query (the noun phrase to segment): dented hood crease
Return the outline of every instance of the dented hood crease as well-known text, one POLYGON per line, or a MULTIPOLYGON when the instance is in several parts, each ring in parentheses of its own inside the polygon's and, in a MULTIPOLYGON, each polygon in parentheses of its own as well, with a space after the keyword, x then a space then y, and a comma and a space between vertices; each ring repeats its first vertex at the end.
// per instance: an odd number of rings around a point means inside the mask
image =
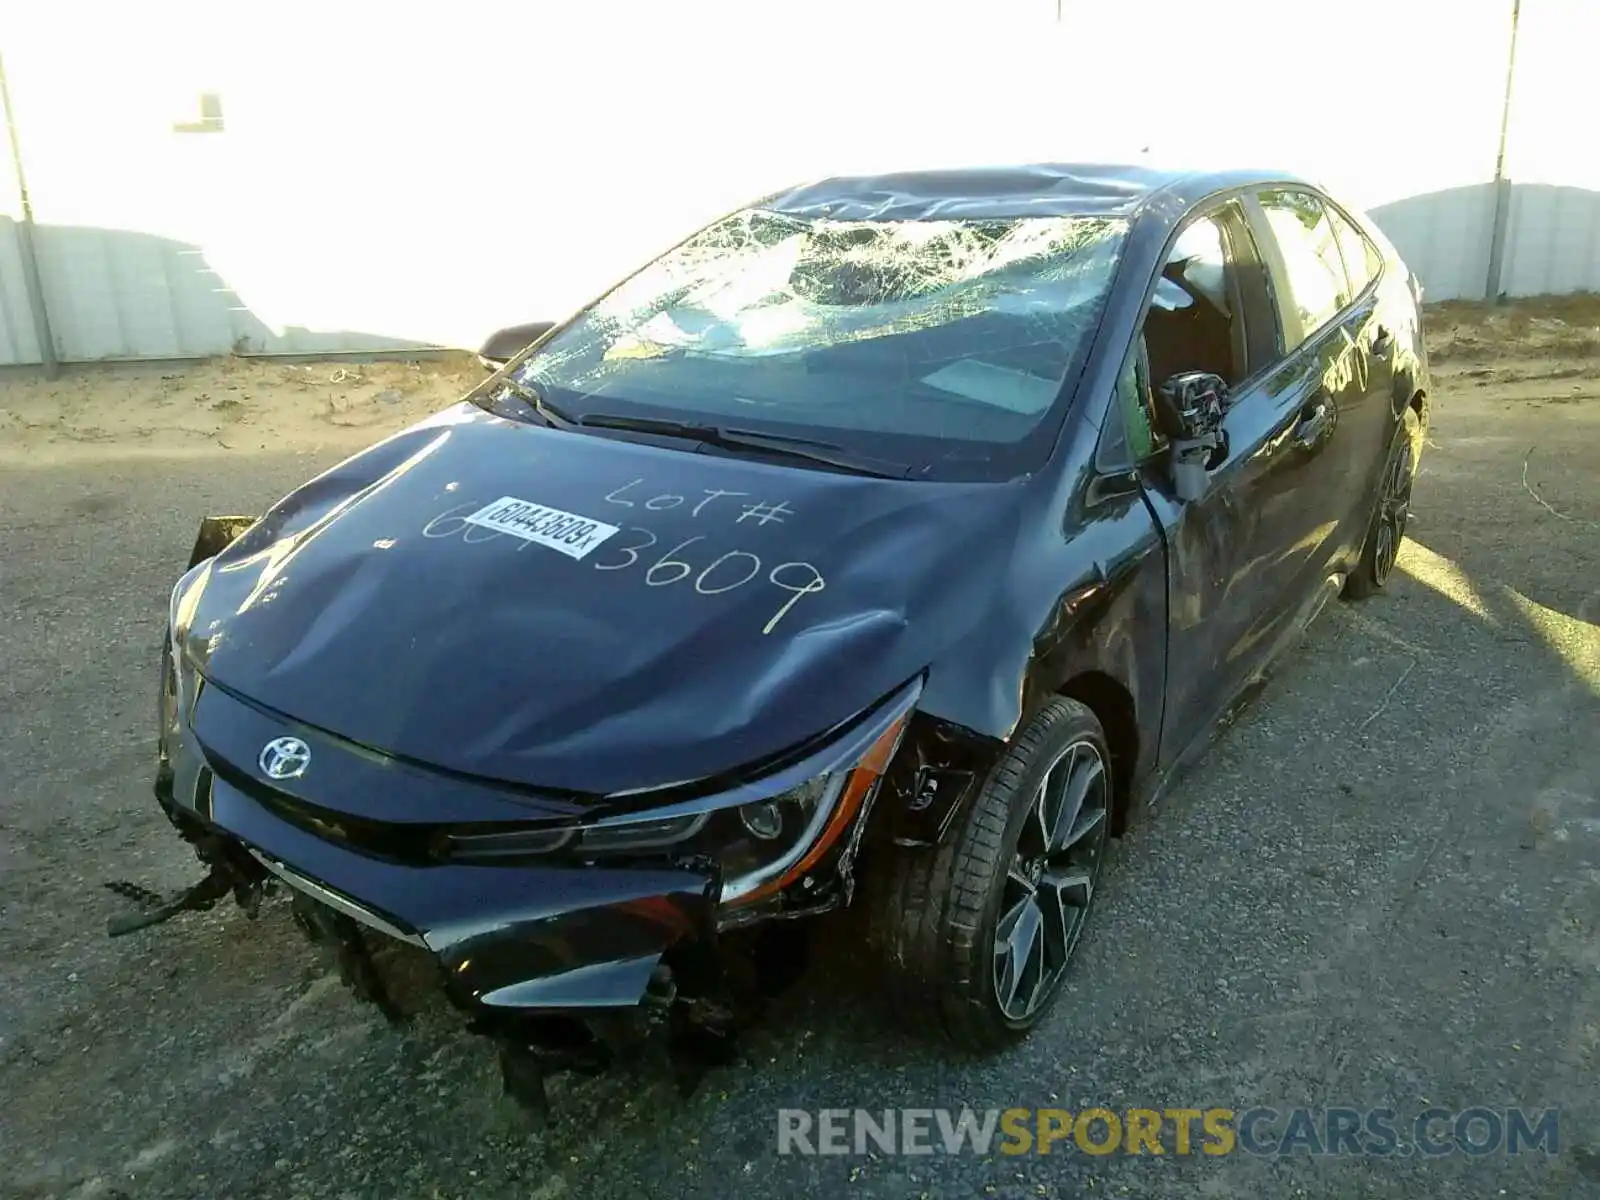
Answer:
POLYGON ((985 619, 1017 538, 1022 483, 927 483, 877 479, 679 450, 513 423, 461 404, 338 465, 279 502, 250 532, 180 584, 187 651, 207 676, 276 711, 364 745, 463 772, 554 789, 601 794, 693 781, 781 753, 847 720, 926 667, 985 619))

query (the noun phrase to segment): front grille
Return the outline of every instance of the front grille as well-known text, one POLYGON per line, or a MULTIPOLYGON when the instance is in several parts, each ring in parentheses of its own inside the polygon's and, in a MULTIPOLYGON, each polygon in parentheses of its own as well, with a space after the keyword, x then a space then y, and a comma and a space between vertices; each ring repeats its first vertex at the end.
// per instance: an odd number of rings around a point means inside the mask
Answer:
POLYGON ((445 826, 437 824, 395 824, 347 814, 312 804, 274 788, 217 759, 214 766, 217 776, 286 822, 318 837, 371 857, 397 863, 423 866, 439 860, 435 849, 441 845, 445 826))
MULTIPOLYGON (((425 866, 447 862, 504 865, 540 857, 565 846, 575 836, 571 826, 552 827, 548 822, 455 825, 439 823, 393 823, 352 815, 319 806, 288 794, 220 760, 216 760, 216 775, 288 824, 357 853, 395 864, 425 866)), ((208 786, 211 770, 203 767, 208 786)))

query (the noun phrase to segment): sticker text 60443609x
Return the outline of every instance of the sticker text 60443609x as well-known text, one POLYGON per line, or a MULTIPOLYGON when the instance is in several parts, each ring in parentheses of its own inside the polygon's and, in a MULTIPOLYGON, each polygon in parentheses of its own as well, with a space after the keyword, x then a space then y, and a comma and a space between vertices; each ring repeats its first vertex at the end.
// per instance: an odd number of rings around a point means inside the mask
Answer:
POLYGON ((582 559, 593 549, 619 531, 618 527, 589 518, 509 496, 505 496, 462 518, 466 523, 513 536, 550 548, 575 559, 582 559))

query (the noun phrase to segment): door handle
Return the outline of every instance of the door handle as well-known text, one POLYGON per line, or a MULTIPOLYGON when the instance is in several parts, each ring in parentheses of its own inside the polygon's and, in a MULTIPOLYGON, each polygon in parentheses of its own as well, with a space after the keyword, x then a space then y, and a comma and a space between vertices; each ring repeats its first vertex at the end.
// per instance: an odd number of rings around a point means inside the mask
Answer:
POLYGON ((1303 413, 1294 430, 1294 442, 1304 449, 1314 449, 1322 440, 1333 421, 1334 411, 1330 403, 1325 400, 1318 400, 1303 413))
POLYGON ((1376 330, 1371 346, 1371 352, 1374 356, 1386 357, 1393 348, 1394 344, 1394 336, 1387 328, 1379 326, 1376 330))

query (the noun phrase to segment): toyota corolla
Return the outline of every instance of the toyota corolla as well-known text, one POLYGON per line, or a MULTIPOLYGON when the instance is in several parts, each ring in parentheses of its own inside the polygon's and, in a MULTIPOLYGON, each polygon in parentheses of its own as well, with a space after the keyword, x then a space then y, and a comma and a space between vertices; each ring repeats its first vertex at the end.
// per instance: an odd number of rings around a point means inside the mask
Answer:
POLYGON ((542 326, 458 404, 331 468, 255 518, 208 519, 170 602, 156 789, 161 806, 211 870, 200 885, 119 921, 118 932, 232 895, 248 907, 281 880, 307 930, 336 943, 353 985, 392 1011, 369 949, 395 939, 434 957, 449 995, 501 1044, 508 1087, 537 1104, 542 1065, 577 1048, 596 1060, 634 1019, 723 1033, 729 935, 855 903, 892 1002, 907 1019, 969 1047, 990 1048, 1027 1032, 1048 1013, 1089 917, 1111 837, 1160 796, 1241 697, 1330 597, 1374 594, 1395 568, 1429 409, 1418 283, 1374 224, 1305 181, 1276 173, 1191 174, 1112 166, 1031 166, 829 179, 770 196, 711 223, 563 322, 542 326))

